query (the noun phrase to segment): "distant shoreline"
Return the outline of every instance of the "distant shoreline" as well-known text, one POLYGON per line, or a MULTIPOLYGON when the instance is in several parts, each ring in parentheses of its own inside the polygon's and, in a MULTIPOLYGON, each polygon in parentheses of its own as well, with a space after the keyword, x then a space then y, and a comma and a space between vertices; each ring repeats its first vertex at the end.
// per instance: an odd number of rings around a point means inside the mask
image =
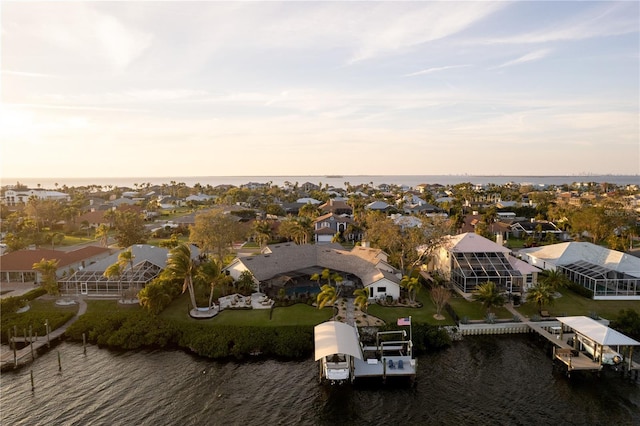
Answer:
POLYGON ((466 182, 474 184, 487 184, 491 183, 500 185, 512 182, 520 184, 543 185, 558 185, 582 182, 609 183, 619 185, 640 184, 640 175, 594 175, 590 174, 574 175, 481 175, 451 174, 447 175, 280 175, 258 176, 174 176, 152 177, 52 177, 43 178, 33 177, 0 177, 0 186, 14 185, 18 182, 33 188, 39 186, 45 189, 55 189, 64 186, 110 185, 133 188, 136 184, 143 185, 147 183, 154 185, 168 184, 172 181, 183 183, 191 187, 198 183, 204 186, 209 185, 213 186, 228 184, 237 186, 251 182, 265 183, 270 182, 274 185, 283 186, 285 182, 302 185, 306 182, 327 184, 337 187, 344 187, 346 182, 352 185, 372 183, 377 186, 383 183, 409 186, 414 187, 420 184, 433 184, 450 185, 466 182))

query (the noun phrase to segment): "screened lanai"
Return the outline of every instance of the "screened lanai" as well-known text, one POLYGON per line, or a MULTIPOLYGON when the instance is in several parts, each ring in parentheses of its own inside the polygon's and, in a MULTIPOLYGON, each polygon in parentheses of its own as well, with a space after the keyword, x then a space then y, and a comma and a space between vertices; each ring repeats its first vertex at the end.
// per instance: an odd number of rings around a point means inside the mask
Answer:
POLYGON ((563 266, 558 266, 558 270, 563 273, 573 282, 593 291, 595 298, 603 298, 621 296, 640 296, 640 277, 634 276, 624 272, 620 272, 600 265, 596 265, 586 261, 579 261, 563 266))
POLYGON ((113 276, 110 280, 104 276, 104 271, 100 270, 85 270, 77 272, 67 279, 60 281, 61 292, 66 295, 99 295, 103 296, 120 294, 131 286, 138 290, 142 289, 145 285, 158 276, 163 269, 158 266, 146 260, 134 265, 132 274, 130 269, 123 272, 121 279, 113 276))
POLYGON ((504 253, 496 252, 454 252, 452 257, 451 274, 451 280, 463 293, 470 293, 474 291, 478 285, 490 281, 494 282, 500 290, 511 293, 518 293, 522 292, 523 280, 522 274, 511 265, 507 257, 504 253))

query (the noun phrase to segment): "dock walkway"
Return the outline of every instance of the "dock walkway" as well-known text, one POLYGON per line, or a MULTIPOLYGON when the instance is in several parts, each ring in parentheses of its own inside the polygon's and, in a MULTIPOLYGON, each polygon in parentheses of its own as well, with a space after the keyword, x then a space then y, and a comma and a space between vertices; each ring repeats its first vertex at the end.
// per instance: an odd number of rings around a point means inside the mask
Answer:
POLYGON ((511 304, 504 305, 513 315, 518 317, 524 324, 554 345, 554 361, 557 360, 563 364, 567 369, 567 373, 574 371, 599 371, 603 368, 601 364, 586 356, 581 354, 565 342, 565 337, 572 337, 574 333, 567 333, 553 334, 539 324, 531 321, 515 310, 511 304))
MULTIPOLYGON (((40 336, 30 344, 15 352, 15 359, 13 350, 6 350, 5 346, 0 354, 0 369, 3 370, 7 368, 23 366, 33 361, 37 354, 38 350, 45 346, 48 342, 53 341, 61 337, 70 325, 74 323, 82 315, 87 311, 87 303, 81 297, 78 300, 79 307, 75 316, 62 326, 52 331, 48 335, 40 336)), ((17 338, 15 342, 27 343, 24 338, 17 338)))

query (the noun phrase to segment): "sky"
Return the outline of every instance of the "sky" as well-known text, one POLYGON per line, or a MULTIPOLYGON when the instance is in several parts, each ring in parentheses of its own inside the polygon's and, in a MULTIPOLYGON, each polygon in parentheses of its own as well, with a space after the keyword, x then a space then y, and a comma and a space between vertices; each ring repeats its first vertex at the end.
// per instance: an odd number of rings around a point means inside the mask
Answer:
POLYGON ((0 177, 104 177, 326 175, 423 175, 456 174, 515 175, 640 174, 640 2, 612 2, 458 2, 170 2, 45 2, 1 1, 0 6, 1 41, 0 120, 0 177))

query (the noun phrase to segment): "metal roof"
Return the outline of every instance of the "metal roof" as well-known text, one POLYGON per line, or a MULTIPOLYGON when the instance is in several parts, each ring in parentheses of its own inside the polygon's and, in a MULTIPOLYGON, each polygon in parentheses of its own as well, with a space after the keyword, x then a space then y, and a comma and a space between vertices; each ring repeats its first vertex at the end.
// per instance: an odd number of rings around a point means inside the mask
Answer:
POLYGON ((557 317, 558 321, 571 328, 577 333, 583 335, 601 345, 608 346, 640 346, 640 342, 633 339, 594 320, 588 317, 582 316, 573 316, 569 317, 557 317))
POLYGON ((356 330, 354 327, 344 323, 335 321, 330 321, 317 325, 314 329, 315 351, 315 361, 319 360, 324 357, 335 354, 347 354, 359 359, 363 358, 361 347, 356 330))

